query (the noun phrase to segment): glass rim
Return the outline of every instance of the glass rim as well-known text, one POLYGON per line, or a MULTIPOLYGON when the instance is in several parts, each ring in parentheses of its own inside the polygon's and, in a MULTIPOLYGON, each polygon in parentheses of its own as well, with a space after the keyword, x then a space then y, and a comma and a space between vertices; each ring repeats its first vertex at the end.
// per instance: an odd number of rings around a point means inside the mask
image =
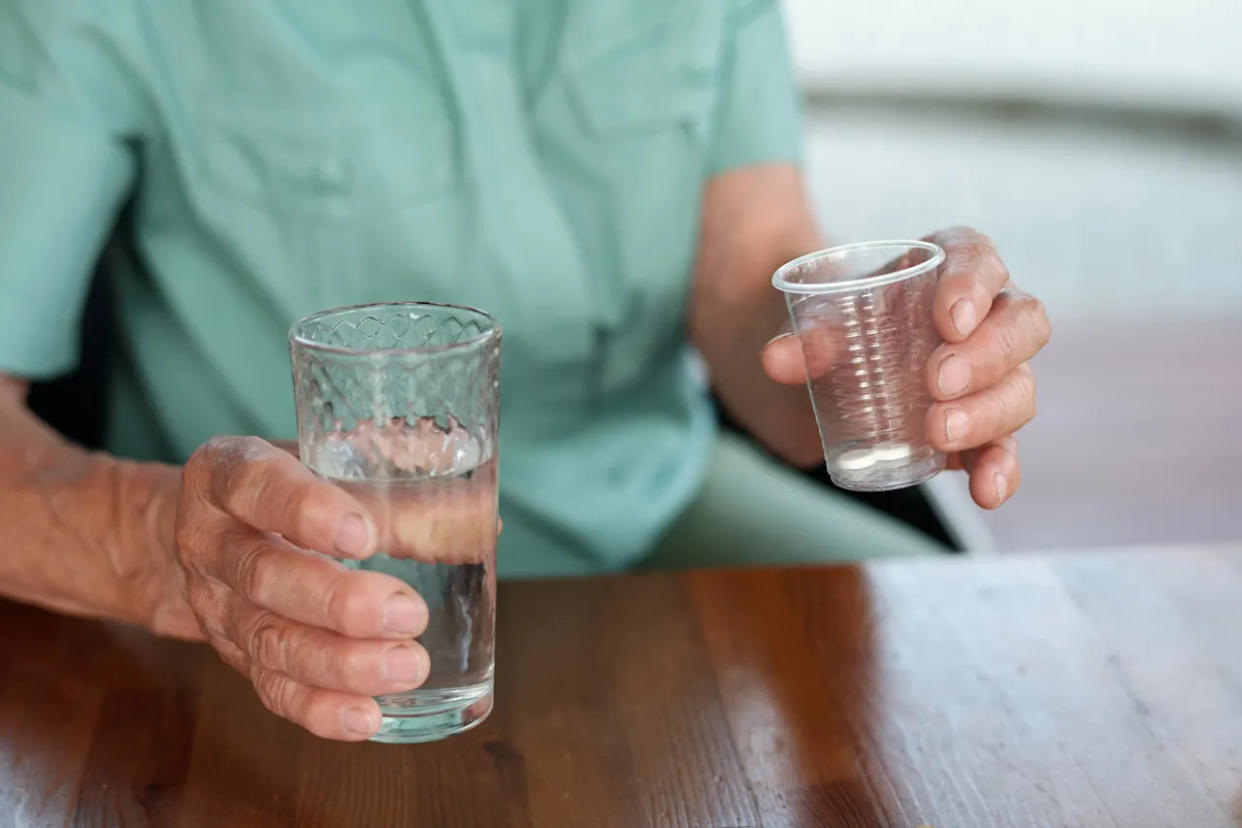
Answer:
POLYGON ((355 304, 322 310, 304 316, 295 321, 289 329, 288 338, 290 344, 312 351, 364 358, 431 355, 466 348, 499 338, 502 332, 501 326, 491 314, 472 306, 458 304, 423 301, 392 301, 355 304), (481 317, 489 323, 489 328, 474 336, 451 343, 380 349, 358 348, 319 342, 299 333, 299 329, 306 324, 322 317, 349 312, 381 308, 431 308, 461 311, 481 317))
POLYGON ((904 280, 924 273, 942 264, 947 256, 942 247, 929 242, 910 240, 879 240, 841 245, 813 252, 799 257, 778 268, 771 280, 774 287, 786 294, 828 294, 872 288, 904 280), (793 282, 788 280, 787 274, 794 269, 830 256, 875 250, 884 248, 903 249, 922 249, 932 254, 926 261, 889 273, 831 282, 793 282))

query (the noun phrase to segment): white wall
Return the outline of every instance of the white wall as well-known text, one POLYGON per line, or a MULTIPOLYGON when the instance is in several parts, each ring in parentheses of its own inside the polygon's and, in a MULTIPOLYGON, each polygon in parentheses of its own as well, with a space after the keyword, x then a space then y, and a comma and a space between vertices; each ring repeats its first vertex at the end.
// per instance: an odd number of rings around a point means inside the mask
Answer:
POLYGON ((1042 0, 1020 3, 998 0, 785 0, 797 66, 805 82, 839 88, 928 90, 1109 101, 1227 112, 1242 117, 1242 0, 1042 0))

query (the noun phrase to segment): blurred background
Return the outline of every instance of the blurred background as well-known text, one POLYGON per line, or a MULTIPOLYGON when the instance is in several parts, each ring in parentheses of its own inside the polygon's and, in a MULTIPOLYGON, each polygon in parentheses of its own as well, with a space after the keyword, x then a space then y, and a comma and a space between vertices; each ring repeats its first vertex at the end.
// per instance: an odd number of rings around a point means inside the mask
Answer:
POLYGON ((1055 328, 1052 343, 1034 364, 1040 385, 1040 417, 1020 434, 1025 478, 1020 495, 1002 510, 984 515, 968 507, 961 475, 939 477, 934 492, 973 548, 1025 549, 1236 540, 1242 538, 1242 53, 1242 0, 1048 0, 1027 6, 979 0, 871 0, 855 3, 785 0, 796 66, 807 101, 809 179, 822 224, 834 242, 918 236, 947 224, 970 223, 992 236, 1018 284, 1044 299, 1055 328))

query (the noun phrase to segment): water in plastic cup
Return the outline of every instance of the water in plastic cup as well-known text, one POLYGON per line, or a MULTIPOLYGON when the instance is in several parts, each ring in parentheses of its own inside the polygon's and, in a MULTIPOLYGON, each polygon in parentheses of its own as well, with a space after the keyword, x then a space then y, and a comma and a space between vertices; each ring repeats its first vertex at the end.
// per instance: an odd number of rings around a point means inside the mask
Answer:
POLYGON ((883 491, 915 485, 943 470, 946 456, 929 445, 926 434, 926 413, 933 401, 927 386, 926 367, 930 354, 941 342, 932 317, 933 297, 944 252, 934 244, 912 241, 882 241, 847 245, 809 254, 784 265, 775 273, 772 284, 783 292, 808 365, 808 385, 830 477, 838 487, 861 491, 883 491))
POLYGON ((411 692, 377 697, 383 718, 376 742, 422 742, 443 738, 479 724, 492 709, 493 690, 497 508, 497 428, 500 331, 489 316, 473 309, 418 303, 352 307, 313 315, 296 324, 290 334, 301 457, 312 471, 344 488, 360 500, 377 525, 377 554, 362 561, 343 561, 352 568, 383 572, 407 582, 425 599, 430 622, 419 640, 430 656, 430 675, 424 684, 411 692))

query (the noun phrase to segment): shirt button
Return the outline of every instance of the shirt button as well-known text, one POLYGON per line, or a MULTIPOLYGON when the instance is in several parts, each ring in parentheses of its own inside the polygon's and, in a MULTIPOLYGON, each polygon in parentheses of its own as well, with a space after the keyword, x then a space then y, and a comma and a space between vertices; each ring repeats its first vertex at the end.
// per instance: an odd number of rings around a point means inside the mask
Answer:
POLYGON ((349 189, 353 176, 352 166, 347 159, 339 157, 333 157, 320 162, 313 171, 313 179, 318 189, 324 192, 343 192, 349 189))

